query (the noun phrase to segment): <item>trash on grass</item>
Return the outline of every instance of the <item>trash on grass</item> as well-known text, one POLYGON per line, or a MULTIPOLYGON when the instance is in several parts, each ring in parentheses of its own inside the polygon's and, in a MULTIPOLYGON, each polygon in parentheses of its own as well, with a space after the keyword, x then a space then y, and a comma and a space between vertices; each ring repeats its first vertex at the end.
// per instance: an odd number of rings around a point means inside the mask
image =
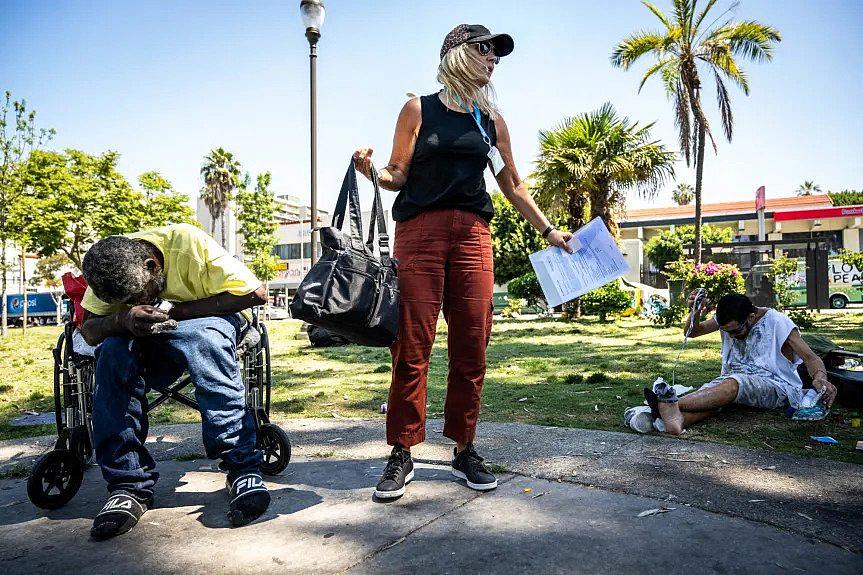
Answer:
POLYGON ((840 442, 835 439, 829 436, 810 436, 810 439, 819 443, 830 444, 837 444, 840 442))
POLYGON ((813 521, 813 519, 809 516, 800 512, 796 512, 796 514, 810 521, 813 521))
POLYGON ((657 508, 649 509, 641 512, 636 516, 640 518, 669 512, 674 510, 677 508, 664 507, 657 508))
POLYGON ((528 487, 526 488, 524 488, 523 491, 525 493, 530 493, 534 490, 532 488, 528 487))

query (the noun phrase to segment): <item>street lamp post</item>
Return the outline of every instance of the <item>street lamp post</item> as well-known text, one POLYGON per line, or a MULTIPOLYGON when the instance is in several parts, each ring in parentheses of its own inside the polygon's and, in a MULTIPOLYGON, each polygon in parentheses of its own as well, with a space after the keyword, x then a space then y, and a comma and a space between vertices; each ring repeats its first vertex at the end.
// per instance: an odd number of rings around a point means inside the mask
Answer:
POLYGON ((318 239, 317 227, 318 223, 317 196, 317 134, 316 75, 316 62, 317 58, 316 45, 321 36, 321 29, 325 16, 325 9, 323 0, 301 0, 300 9, 303 22, 306 28, 305 35, 309 43, 310 50, 309 54, 310 62, 310 125, 311 163, 310 167, 311 185, 311 261, 313 266, 317 261, 318 257, 317 251, 318 239))

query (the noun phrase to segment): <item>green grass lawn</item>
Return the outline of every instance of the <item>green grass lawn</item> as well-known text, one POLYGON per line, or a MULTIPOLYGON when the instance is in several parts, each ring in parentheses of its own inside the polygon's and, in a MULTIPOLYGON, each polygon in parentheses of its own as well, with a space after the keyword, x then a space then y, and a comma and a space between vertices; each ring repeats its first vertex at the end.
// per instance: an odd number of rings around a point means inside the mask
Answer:
MULTIPOLYGON (((660 375, 670 379, 672 366, 682 340, 681 329, 657 329, 642 319, 621 319, 605 325, 589 319, 573 323, 545 319, 528 321, 496 319, 489 354, 488 374, 483 397, 482 419, 525 422, 534 424, 625 431, 621 421, 624 408, 642 402, 642 388, 660 375)), ((294 321, 270 322, 273 359, 273 417, 381 417, 378 406, 386 401, 390 375, 389 354, 387 349, 356 347, 312 349, 306 339, 296 339, 301 324, 294 321)), ((819 456, 863 463, 863 452, 854 450, 854 444, 863 437, 863 431, 843 422, 849 412, 838 407, 824 423, 795 423, 781 413, 733 408, 688 431, 685 438, 696 441, 710 441, 819 456), (831 435, 842 443, 837 446, 826 446, 810 442, 809 435, 831 435)), ((0 438, 51 433, 53 428, 12 428, 7 421, 27 410, 52 411, 51 370, 51 349, 60 330, 48 327, 30 329, 26 335, 14 330, 0 345, 0 438)), ((682 353, 676 383, 697 386, 720 374, 719 334, 692 341, 682 353)), ((814 330, 853 350, 863 348, 863 314, 821 316, 814 330)), ((440 324, 429 376, 428 416, 441 417, 446 384, 446 324, 440 324)), ((152 422, 198 421, 197 413, 171 403, 155 411, 152 422)))

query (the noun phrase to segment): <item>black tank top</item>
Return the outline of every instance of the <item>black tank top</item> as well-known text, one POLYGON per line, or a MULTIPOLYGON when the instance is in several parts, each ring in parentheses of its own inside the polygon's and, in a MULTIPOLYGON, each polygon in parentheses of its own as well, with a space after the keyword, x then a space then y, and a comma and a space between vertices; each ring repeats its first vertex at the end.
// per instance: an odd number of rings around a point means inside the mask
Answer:
MULTIPOLYGON (((421 97, 422 122, 415 145, 408 177, 393 205, 392 213, 395 221, 405 221, 426 211, 445 208, 453 208, 473 212, 490 222, 494 214, 491 198, 486 191, 484 172, 487 165, 489 146, 485 143, 472 115, 451 110, 446 107, 436 93, 421 97)), ((487 114, 482 114, 481 122, 492 143, 496 145, 496 132, 494 123, 487 114)))

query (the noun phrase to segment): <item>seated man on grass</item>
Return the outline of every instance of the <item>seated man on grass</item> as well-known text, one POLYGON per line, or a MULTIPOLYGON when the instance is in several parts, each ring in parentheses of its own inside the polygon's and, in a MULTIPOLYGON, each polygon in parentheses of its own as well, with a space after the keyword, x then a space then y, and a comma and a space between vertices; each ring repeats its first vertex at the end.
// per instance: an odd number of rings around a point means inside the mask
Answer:
POLYGON ((134 527, 153 500, 154 486, 158 478, 154 461, 145 446, 148 430, 146 390, 168 386, 187 370, 191 377, 202 416, 203 439, 208 457, 221 459, 220 468, 226 472, 230 522, 236 527, 253 521, 265 512, 271 500, 258 469, 263 459, 257 447, 253 416, 246 408, 245 390, 237 358, 237 345, 249 322, 239 312, 264 302, 267 295, 261 282, 239 261, 231 256, 208 235, 192 225, 180 224, 102 239, 91 247, 83 259, 83 274, 89 285, 82 302, 86 314, 80 331, 88 344, 97 346, 93 408, 93 436, 96 458, 110 493, 107 503, 95 518, 91 533, 97 539, 121 534, 134 527), (174 303, 168 312, 155 306, 162 300, 174 303))
MULTIPOLYGON (((721 334, 722 374, 694 392, 678 398, 672 386, 659 378, 652 388, 644 391, 650 408, 629 408, 625 415, 626 424, 643 434, 655 428, 677 436, 692 425, 707 418, 721 408, 734 403, 766 409, 779 409, 790 405, 797 408, 803 395, 802 382, 796 369, 802 362, 811 376, 815 390, 823 391, 822 401, 828 409, 835 399, 836 389, 827 379, 824 364, 801 337, 797 328, 787 316, 773 309, 757 307, 745 295, 729 294, 718 301, 715 317, 699 322, 698 310, 692 309, 683 331, 691 337, 699 337, 719 330, 721 334)), ((689 299, 692 308, 695 293, 689 299)))

